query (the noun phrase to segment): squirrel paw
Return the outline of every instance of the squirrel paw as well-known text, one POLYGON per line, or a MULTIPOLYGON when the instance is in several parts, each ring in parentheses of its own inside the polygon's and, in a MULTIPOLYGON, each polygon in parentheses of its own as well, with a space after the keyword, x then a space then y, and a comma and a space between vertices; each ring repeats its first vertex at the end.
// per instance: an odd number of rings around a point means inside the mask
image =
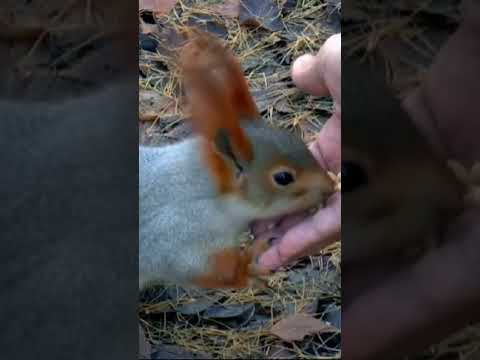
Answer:
POLYGON ((192 282, 198 286, 205 288, 232 288, 237 289, 252 286, 266 286, 266 282, 258 277, 270 275, 270 271, 263 270, 256 265, 256 261, 263 252, 268 249, 269 245, 268 241, 255 241, 253 244, 243 249, 239 247, 225 249, 211 256, 210 261, 211 265, 209 273, 195 277, 192 282))

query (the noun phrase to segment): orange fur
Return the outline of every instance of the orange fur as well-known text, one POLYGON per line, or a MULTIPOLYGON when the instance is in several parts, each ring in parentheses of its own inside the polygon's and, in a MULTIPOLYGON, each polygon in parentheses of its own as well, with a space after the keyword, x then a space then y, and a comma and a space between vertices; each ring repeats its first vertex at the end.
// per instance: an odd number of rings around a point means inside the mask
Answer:
POLYGON ((251 261, 251 254, 247 251, 237 248, 229 248, 215 254, 211 257, 211 268, 209 273, 197 277, 192 281, 196 285, 205 288, 243 288, 248 286, 249 280, 249 265, 251 261))
POLYGON ((333 193, 335 190, 335 183, 333 179, 328 176, 329 175, 322 171, 315 169, 310 170, 305 170, 301 172, 297 178, 297 186, 301 187, 305 189, 310 189, 317 186, 321 184, 324 192, 329 193, 333 193))
MULTIPOLYGON (((258 119, 260 116, 256 106, 249 92, 247 83, 240 65, 231 52, 221 44, 219 40, 213 36, 195 29, 191 29, 187 33, 190 40, 183 48, 180 54, 180 68, 183 75, 185 89, 191 109, 193 125, 196 131, 208 141, 212 142, 220 129, 224 129, 229 134, 234 151, 245 161, 251 161, 254 156, 251 143, 240 126, 241 121, 250 121, 258 119)), ((205 162, 214 176, 221 192, 227 192, 233 190, 233 175, 226 164, 222 164, 223 159, 216 153, 214 146, 204 145, 203 149, 205 162)))
POLYGON ((217 182, 217 188, 221 194, 230 193, 236 190, 233 185, 234 181, 234 175, 232 171, 228 166, 222 157, 216 152, 212 143, 208 142, 203 142, 202 147, 203 155, 205 163, 209 166, 210 170, 217 182))
POLYGON ((243 288, 250 285, 250 280, 258 276, 267 275, 270 273, 258 269, 254 263, 257 257, 269 247, 267 239, 263 240, 258 240, 252 245, 244 249, 238 247, 225 249, 218 252, 211 256, 210 261, 210 271, 206 274, 193 278, 193 284, 205 288, 243 288))
POLYGON ((333 193, 335 189, 335 182, 319 166, 318 168, 304 169, 293 165, 289 162, 280 158, 271 166, 268 172, 269 175, 266 184, 271 190, 273 192, 277 190, 277 185, 275 184, 271 175, 275 172, 283 169, 293 171, 296 175, 295 187, 298 191, 305 192, 322 184, 323 191, 327 193, 333 193))

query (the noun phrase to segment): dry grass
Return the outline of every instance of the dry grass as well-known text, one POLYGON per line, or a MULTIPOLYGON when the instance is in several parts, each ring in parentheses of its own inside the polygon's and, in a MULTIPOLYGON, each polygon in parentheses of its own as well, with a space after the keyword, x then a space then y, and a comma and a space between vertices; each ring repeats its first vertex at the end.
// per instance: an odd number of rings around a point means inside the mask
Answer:
POLYGON ((194 24, 204 26, 223 37, 226 43, 235 53, 244 68, 252 93, 263 116, 272 125, 287 128, 298 132, 308 141, 321 127, 331 111, 333 103, 327 98, 320 101, 304 94, 294 87, 290 77, 290 69, 293 59, 303 54, 317 51, 332 31, 326 27, 327 11, 325 3, 318 0, 307 0, 298 2, 297 8, 287 13, 283 18, 285 29, 276 33, 259 28, 242 26, 237 19, 221 16, 211 4, 212 1, 199 1, 180 2, 171 14, 160 19, 162 30, 157 36, 160 40, 160 49, 155 53, 140 51, 140 67, 144 75, 139 81, 140 89, 153 90, 163 97, 171 98, 175 106, 160 114, 159 122, 152 124, 146 129, 142 128, 140 138, 142 142, 155 143, 165 132, 163 124, 170 121, 175 121, 177 125, 188 117, 188 111, 182 106, 181 89, 174 59, 169 50, 179 40, 175 33, 180 32, 183 26, 194 24))
POLYGON ((402 97, 411 89, 419 85, 434 57, 448 36, 456 26, 460 18, 457 0, 436 2, 428 1, 410 2, 394 2, 390 4, 382 4, 372 0, 363 0, 350 4, 349 8, 344 9, 346 24, 342 29, 342 39, 343 47, 350 49, 343 56, 350 56, 354 54, 361 54, 363 58, 380 58, 385 68, 387 80, 394 90, 402 97), (431 24, 441 24, 440 26, 431 24))
MULTIPOLYGON (((338 242, 320 255, 306 258, 272 276, 266 289, 247 289, 236 291, 204 291, 179 288, 173 285, 159 286, 142 295, 139 312, 148 339, 154 344, 170 344, 177 345, 193 353, 203 353, 216 358, 264 358, 275 355, 305 358, 340 359, 340 333, 307 336, 303 341, 285 343, 269 333, 270 327, 279 319, 293 313, 307 312, 317 317, 325 316, 328 305, 341 305, 340 290, 340 247, 338 242), (254 312, 250 319, 239 318, 225 319, 207 318, 202 310, 199 314, 184 314, 181 309, 186 305, 204 301, 211 305, 238 306, 253 306, 254 312)), ((179 39, 175 34, 181 31, 182 27, 193 23, 204 27, 220 36, 235 53, 244 68, 253 96, 264 119, 272 125, 290 129, 299 133, 307 141, 319 131, 332 111, 332 104, 329 98, 318 99, 304 94, 294 87, 290 75, 290 68, 293 60, 302 54, 316 52, 333 31, 327 24, 327 6, 322 0, 299 0, 296 7, 283 13, 284 30, 276 32, 241 25, 237 19, 220 15, 215 7, 220 1, 181 1, 169 15, 159 19, 161 30, 155 34, 161 44, 156 53, 140 51, 140 68, 143 75, 139 80, 141 92, 151 93, 167 105, 155 108, 153 122, 145 122, 140 128, 140 142, 150 144, 177 141, 188 134, 188 110, 184 105, 178 74, 171 50, 179 39)), ((139 112, 147 112, 153 109, 147 103, 139 112)))
POLYGON ((333 263, 338 263, 338 245, 331 248, 337 255, 309 257, 287 269, 278 272, 270 278, 266 289, 223 290, 219 291, 207 290, 181 289, 173 285, 162 286, 151 291, 140 307, 140 313, 148 337, 154 343, 174 344, 182 347, 193 353, 205 353, 217 358, 264 358, 284 346, 293 357, 300 358, 310 358, 314 356, 313 349, 317 349, 326 358, 339 358, 340 354, 338 350, 339 332, 321 336, 311 336, 302 341, 291 344, 283 343, 269 332, 270 327, 279 319, 294 313, 309 313, 321 318, 327 304, 340 303, 339 270, 333 263), (182 312, 182 306, 209 299, 206 306, 222 304, 224 307, 253 304, 254 313, 234 323, 221 319, 209 318, 203 314, 194 315, 182 312), (176 296, 169 297, 164 294, 173 291, 176 296), (335 338, 334 345, 326 345, 335 338))

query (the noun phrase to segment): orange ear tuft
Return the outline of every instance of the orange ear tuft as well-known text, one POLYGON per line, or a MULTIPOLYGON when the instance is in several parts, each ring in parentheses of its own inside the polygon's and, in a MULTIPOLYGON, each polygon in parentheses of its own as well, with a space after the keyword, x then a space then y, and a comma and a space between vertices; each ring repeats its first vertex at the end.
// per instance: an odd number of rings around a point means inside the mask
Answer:
POLYGON ((223 45, 219 39, 212 35, 194 28, 190 28, 184 32, 189 40, 180 53, 180 67, 186 78, 185 86, 189 87, 189 83, 188 78, 190 74, 194 74, 199 72, 210 74, 207 76, 214 76, 217 83, 223 87, 221 95, 230 103, 239 121, 255 120, 261 118, 257 108, 249 91, 248 84, 244 76, 241 66, 231 51, 223 45))
MULTIPOLYGON (((240 65, 230 51, 222 45, 218 38, 195 29, 191 29, 185 32, 189 40, 180 53, 180 69, 183 75, 185 91, 191 108, 193 128, 208 141, 212 142, 220 129, 224 129, 228 134, 235 152, 245 161, 251 161, 253 157, 253 150, 251 144, 241 127, 241 121, 252 121, 261 117, 249 92, 247 83, 240 65)), ((205 146, 204 150, 206 157, 207 164, 215 177, 219 180, 221 188, 225 189, 227 179, 233 181, 232 174, 226 174, 227 166, 221 164, 222 158, 215 153, 214 147, 205 146)))

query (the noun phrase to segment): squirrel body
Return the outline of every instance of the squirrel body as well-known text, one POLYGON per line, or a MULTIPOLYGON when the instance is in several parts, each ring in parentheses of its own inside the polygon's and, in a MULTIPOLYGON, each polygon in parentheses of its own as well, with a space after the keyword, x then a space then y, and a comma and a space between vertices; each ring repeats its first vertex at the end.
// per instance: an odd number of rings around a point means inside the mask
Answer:
MULTIPOLYGON (((221 192, 216 181, 216 175, 207 169, 202 152, 206 141, 199 135, 172 145, 154 148, 141 146, 139 150, 140 228, 139 268, 140 272, 140 288, 153 281, 163 280, 179 284, 218 287, 242 287, 247 285, 253 255, 240 249, 240 235, 247 231, 250 221, 278 216, 294 211, 321 205, 327 194, 333 191, 333 182, 320 167, 301 139, 285 130, 273 129, 261 121, 246 121, 241 127, 251 143, 255 159, 249 164, 242 164, 242 173, 238 177, 238 191, 221 192), (304 193, 270 191, 265 174, 266 169, 275 167, 277 163, 296 164, 298 180, 304 178, 304 193), (227 251, 216 268, 212 263, 212 257, 223 252, 227 251), (206 280, 201 275, 211 273, 206 280)), ((234 161, 228 164, 230 171, 237 171, 234 161)))
POLYGON ((257 241, 247 247, 240 244, 242 233, 246 232, 251 221, 279 216, 321 205, 327 196, 334 191, 334 182, 320 166, 301 138, 286 130, 271 128, 263 121, 251 96, 241 67, 231 52, 215 36, 196 30, 190 30, 187 34, 190 38, 179 54, 181 72, 186 96, 191 109, 191 121, 196 135, 175 144, 157 148, 140 147, 139 152, 139 220, 140 234, 139 257, 139 288, 156 281, 165 281, 208 288, 239 288, 249 286, 252 280, 266 274, 256 266, 256 258, 269 247, 268 241, 257 241))

